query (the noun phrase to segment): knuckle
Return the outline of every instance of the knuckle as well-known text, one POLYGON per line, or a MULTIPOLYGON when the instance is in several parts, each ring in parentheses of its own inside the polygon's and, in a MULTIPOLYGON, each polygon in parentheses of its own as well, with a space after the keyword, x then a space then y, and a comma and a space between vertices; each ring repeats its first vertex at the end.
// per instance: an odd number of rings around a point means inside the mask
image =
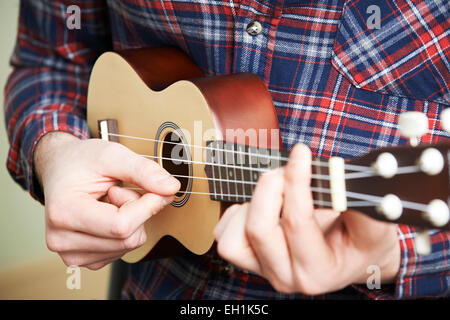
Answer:
POLYGON ((63 211, 59 209, 61 207, 54 202, 50 202, 46 207, 47 218, 48 222, 51 226, 59 227, 63 227, 64 225, 63 211))
MULTIPOLYGON (((294 212, 290 212, 290 211, 285 209, 284 211, 283 209, 282 220, 282 224, 283 228, 287 231, 294 231, 298 230, 300 224, 303 217, 299 214, 294 212)), ((309 217, 305 217, 305 219, 309 219, 309 217)))
POLYGON ((122 241, 122 246, 124 250, 131 250, 137 248, 140 244, 140 237, 136 236, 131 236, 123 240, 122 241))
POLYGON ((230 243, 225 241, 219 241, 217 245, 217 251, 220 256, 226 260, 233 260, 234 254, 235 251, 230 243))
POLYGON ((291 294, 296 292, 293 288, 293 287, 281 281, 272 281, 271 283, 274 289, 278 292, 286 294, 291 294))
POLYGON ((130 236, 132 231, 131 228, 131 221, 124 215, 118 215, 117 219, 116 219, 111 228, 111 232, 112 236, 125 240, 126 239, 130 236))
POLYGON ((265 232, 265 228, 266 229, 262 223, 257 223, 253 222, 251 223, 247 223, 245 227, 245 230, 247 238, 252 242, 258 242, 258 243, 262 242, 267 234, 267 232, 265 232))
POLYGON ((297 291, 301 292, 304 294, 312 296, 321 294, 327 291, 323 289, 323 287, 312 275, 304 274, 300 275, 298 273, 294 280, 295 288, 299 289, 297 291))
POLYGON ((46 235, 46 244, 48 249, 53 252, 58 252, 63 251, 62 245, 61 244, 58 238, 54 235, 50 233, 46 235))
POLYGON ((319 287, 315 285, 303 285, 300 290, 303 294, 311 296, 319 295, 320 294, 324 294, 322 293, 326 292, 319 287))
POLYGON ((139 247, 143 245, 147 240, 147 235, 145 231, 144 231, 142 232, 141 233, 139 238, 138 247, 139 247))
POLYGON ((291 278, 286 274, 271 274, 268 279, 272 286, 275 290, 282 293, 289 294, 296 292, 294 284, 292 282, 291 278))
POLYGON ((226 209, 222 216, 233 214, 231 213, 233 212, 240 209, 243 205, 239 204, 234 204, 232 205, 226 209))
POLYGON ((231 212, 239 209, 239 207, 240 209, 242 205, 237 203, 234 204, 227 208, 226 212, 231 212))
POLYGON ((81 261, 80 260, 77 256, 73 255, 65 255, 63 256, 61 255, 62 260, 64 264, 68 267, 73 266, 79 266, 81 265, 81 261))

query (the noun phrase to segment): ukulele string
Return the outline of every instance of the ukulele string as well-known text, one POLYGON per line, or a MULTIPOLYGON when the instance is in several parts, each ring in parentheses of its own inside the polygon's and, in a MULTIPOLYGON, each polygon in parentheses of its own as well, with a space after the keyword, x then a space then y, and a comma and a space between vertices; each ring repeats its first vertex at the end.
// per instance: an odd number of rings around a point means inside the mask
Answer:
MULTIPOLYGON (((140 156, 154 160, 157 159, 172 161, 183 163, 191 163, 196 164, 209 165, 213 167, 222 167, 234 169, 239 169, 248 171, 253 172, 260 172, 262 173, 270 171, 272 169, 257 168, 241 166, 237 166, 230 164, 223 164, 219 163, 198 161, 183 159, 177 159, 165 157, 140 154, 140 156)), ((370 172, 361 172, 345 173, 345 180, 356 179, 366 177, 373 177, 379 175, 374 171, 370 172)), ((410 173, 419 172, 419 168, 416 166, 407 166, 403 167, 399 167, 396 174, 406 174, 410 173)), ((312 179, 325 180, 330 180, 329 175, 311 174, 312 179)))
MULTIPOLYGON (((243 151, 222 149, 196 145, 182 143, 148 138, 127 135, 115 133, 108 133, 109 136, 119 137, 124 138, 147 141, 156 142, 166 144, 178 145, 188 147, 204 149, 213 151, 217 151, 236 154, 240 154, 249 156, 253 156, 259 158, 263 158, 272 159, 280 161, 287 161, 290 159, 288 157, 276 156, 264 154, 251 153, 243 151)), ((370 167, 366 166, 355 165, 349 164, 345 164, 345 168, 351 171, 360 171, 371 172, 374 170, 370 167)), ((316 160, 312 159, 312 164, 318 166, 328 167, 329 163, 325 161, 316 160)))
MULTIPOLYGON (((359 193, 346 191, 346 195, 348 198, 352 198, 365 201, 347 201, 347 207, 357 207, 374 206, 379 204, 383 199, 383 197, 359 193)), ((202 195, 226 197, 230 200, 238 198, 242 198, 246 201, 251 199, 250 195, 237 194, 215 193, 206 192, 184 191, 179 191, 178 194, 189 194, 202 195)), ((420 203, 413 202, 409 201, 401 200, 401 203, 404 208, 420 211, 424 211, 427 209, 427 205, 420 203)), ((313 199, 313 204, 325 205, 332 208, 332 203, 326 201, 313 199)), ((315 187, 311 187, 311 191, 314 192, 331 193, 330 189, 319 188, 315 187)), ((127 189, 137 191, 141 191, 145 192, 145 190, 141 188, 135 187, 124 187, 127 189)))
MULTIPOLYGON (((190 160, 180 159, 176 159, 158 156, 142 155, 143 154, 139 155, 145 158, 156 159, 158 159, 176 161, 178 162, 198 164, 210 165, 213 167, 223 167, 227 168, 238 169, 254 172, 260 172, 262 173, 270 171, 270 169, 256 168, 240 166, 237 166, 229 164, 219 164, 210 162, 206 162, 190 160)), ((320 180, 329 180, 329 176, 325 175, 311 174, 312 178, 320 180)), ((232 182, 232 181, 224 179, 223 181, 232 182)))
MULTIPOLYGON (((216 193, 201 192, 189 191, 191 192, 185 191, 181 191, 177 193, 185 194, 189 194, 215 196, 228 197, 229 199, 236 198, 242 198, 246 201, 251 200, 251 196, 249 195, 245 195, 235 194, 237 195, 231 194, 216 193)), ((328 206, 331 207, 332 203, 328 201, 318 200, 313 200, 313 203, 316 205, 328 206)), ((127 187, 125 188, 129 190, 140 191, 145 191, 145 190, 141 188, 131 187, 127 187)))

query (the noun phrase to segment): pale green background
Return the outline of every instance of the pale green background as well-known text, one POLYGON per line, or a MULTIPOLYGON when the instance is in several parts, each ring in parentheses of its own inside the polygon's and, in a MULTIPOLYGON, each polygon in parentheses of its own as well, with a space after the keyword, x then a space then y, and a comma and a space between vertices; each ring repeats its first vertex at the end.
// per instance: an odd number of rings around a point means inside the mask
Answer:
MULTIPOLYGON (((6 168, 6 163, 8 148, 8 141, 2 113, 0 124, 0 268, 7 267, 20 264, 46 256, 50 254, 45 243, 45 234, 44 211, 42 206, 37 202, 31 198, 31 196, 12 180, 6 168)), ((4 105, 4 88, 6 80, 11 70, 8 62, 14 46, 17 30, 18 12, 19 0, 0 0, 0 37, 1 41, 0 54, 0 100, 4 105)))

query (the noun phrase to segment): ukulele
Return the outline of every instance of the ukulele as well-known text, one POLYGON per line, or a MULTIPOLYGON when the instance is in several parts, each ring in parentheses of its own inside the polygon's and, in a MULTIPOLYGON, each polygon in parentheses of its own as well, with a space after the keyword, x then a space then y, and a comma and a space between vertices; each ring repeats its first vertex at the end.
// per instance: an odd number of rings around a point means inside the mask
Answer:
MULTIPOLYGON (((268 170, 285 165, 290 152, 281 149, 278 121, 270 94, 265 85, 256 75, 245 73, 205 77, 202 71, 180 50, 173 48, 154 48, 106 52, 100 56, 93 67, 88 88, 87 115, 89 129, 93 137, 120 143, 144 157, 154 160, 180 181, 181 187, 171 204, 145 222, 147 240, 144 245, 126 254, 122 259, 129 263, 177 254, 188 251, 198 255, 207 253, 214 245, 213 229, 229 204, 249 201, 260 174, 268 170)), ((419 253, 430 252, 425 229, 450 230, 448 201, 449 193, 449 143, 417 145, 418 138, 429 130, 425 114, 410 112, 400 115, 400 131, 412 141, 409 146, 395 146, 374 150, 358 158, 347 160, 337 157, 313 160, 311 188, 315 207, 330 208, 340 212, 352 208, 375 219, 414 226, 424 231, 417 236, 419 253)), ((144 192, 136 186, 123 184, 128 188, 144 192)), ((447 122, 450 115, 444 111, 447 122)))

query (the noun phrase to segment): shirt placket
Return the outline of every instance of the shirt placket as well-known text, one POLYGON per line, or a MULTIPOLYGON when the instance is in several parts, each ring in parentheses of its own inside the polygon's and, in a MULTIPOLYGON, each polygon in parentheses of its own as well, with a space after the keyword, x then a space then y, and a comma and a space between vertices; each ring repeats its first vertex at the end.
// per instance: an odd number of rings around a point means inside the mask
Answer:
POLYGON ((267 83, 269 82, 271 64, 274 50, 276 30, 281 17, 283 4, 284 0, 260 1, 242 0, 237 6, 234 33, 234 52, 232 68, 232 73, 249 72, 258 75, 267 83))

